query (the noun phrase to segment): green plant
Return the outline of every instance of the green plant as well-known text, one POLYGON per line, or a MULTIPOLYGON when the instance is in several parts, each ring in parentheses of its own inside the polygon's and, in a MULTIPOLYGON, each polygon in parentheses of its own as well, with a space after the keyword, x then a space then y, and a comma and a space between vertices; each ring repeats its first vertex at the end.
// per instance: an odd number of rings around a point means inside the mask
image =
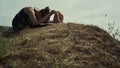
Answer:
POLYGON ((9 65, 10 65, 11 68, 19 68, 19 66, 22 62, 19 60, 13 60, 15 61, 11 61, 9 65))
POLYGON ((6 53, 6 49, 8 44, 7 41, 7 39, 1 36, 0 37, 0 60, 3 58, 5 53, 6 53))

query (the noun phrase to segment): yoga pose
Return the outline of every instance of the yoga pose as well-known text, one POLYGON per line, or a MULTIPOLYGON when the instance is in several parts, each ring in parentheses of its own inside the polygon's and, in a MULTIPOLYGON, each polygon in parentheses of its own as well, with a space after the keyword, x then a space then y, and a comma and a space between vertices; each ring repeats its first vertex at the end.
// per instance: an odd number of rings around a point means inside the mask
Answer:
POLYGON ((12 26, 14 31, 18 31, 23 29, 27 27, 32 27, 36 25, 38 25, 42 23, 62 23, 63 21, 63 14, 62 16, 61 12, 54 10, 50 10, 50 8, 49 7, 45 7, 44 9, 39 10, 35 8, 31 7, 25 7, 18 12, 20 13, 17 13, 12 22, 12 26), (54 16, 54 17, 52 21, 50 21, 50 18, 53 14, 54 16))

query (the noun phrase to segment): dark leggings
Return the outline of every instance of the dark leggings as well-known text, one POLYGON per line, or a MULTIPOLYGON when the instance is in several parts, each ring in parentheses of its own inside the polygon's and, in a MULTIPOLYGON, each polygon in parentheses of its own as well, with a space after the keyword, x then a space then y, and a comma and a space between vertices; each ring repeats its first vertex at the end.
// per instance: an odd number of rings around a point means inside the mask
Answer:
POLYGON ((21 30, 25 28, 27 26, 29 26, 30 22, 29 16, 24 12, 24 9, 23 9, 17 14, 16 15, 13 20, 12 23, 13 30, 21 30))

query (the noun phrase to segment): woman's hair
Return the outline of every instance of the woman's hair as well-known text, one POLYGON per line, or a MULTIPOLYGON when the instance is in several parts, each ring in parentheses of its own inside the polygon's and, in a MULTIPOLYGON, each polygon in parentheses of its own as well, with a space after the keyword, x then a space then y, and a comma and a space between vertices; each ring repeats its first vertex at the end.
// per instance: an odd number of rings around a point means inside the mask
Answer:
POLYGON ((40 10, 41 16, 42 17, 46 16, 49 12, 50 10, 50 8, 49 7, 45 7, 45 8, 40 10))

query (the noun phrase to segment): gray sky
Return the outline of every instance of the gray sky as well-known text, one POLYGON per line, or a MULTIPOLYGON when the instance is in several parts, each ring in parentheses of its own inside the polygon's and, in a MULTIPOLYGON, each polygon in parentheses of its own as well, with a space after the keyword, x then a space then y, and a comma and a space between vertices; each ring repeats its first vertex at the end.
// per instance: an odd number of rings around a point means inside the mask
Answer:
POLYGON ((18 11, 22 8, 26 6, 31 6, 40 8, 44 8, 44 7, 48 6, 52 9, 59 10, 64 14, 65 18, 65 22, 74 22, 78 23, 87 24, 99 25, 101 27, 105 27, 105 26, 108 22, 112 22, 111 23, 115 21, 116 25, 120 25, 119 23, 120 21, 120 0, 1 0, 0 5, 0 25, 6 25, 11 26, 11 23, 13 18, 18 11), (108 16, 105 16, 106 15, 108 16))

